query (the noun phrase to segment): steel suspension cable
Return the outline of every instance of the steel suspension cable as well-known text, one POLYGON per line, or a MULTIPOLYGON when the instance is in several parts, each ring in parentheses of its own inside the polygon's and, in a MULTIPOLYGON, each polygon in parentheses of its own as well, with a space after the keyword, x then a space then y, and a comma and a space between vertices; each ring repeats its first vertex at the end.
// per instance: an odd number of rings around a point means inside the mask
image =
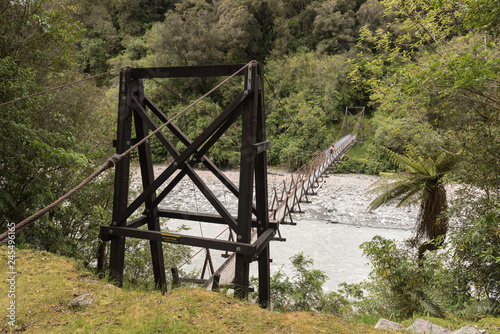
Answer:
POLYGON ((0 104, 0 107, 23 100, 33 97, 41 95, 52 91, 60 89, 79 83, 95 78, 101 76, 109 74, 115 72, 120 71, 126 68, 130 68, 133 66, 125 66, 120 68, 111 70, 106 72, 95 75, 85 78, 72 82, 55 87, 36 93, 32 94, 19 98, 6 102, 0 104))
MULTIPOLYGON (((99 175, 108 169, 113 167, 121 160, 128 155, 131 151, 135 149, 171 123, 173 121, 183 114, 224 84, 230 79, 235 76, 255 61, 251 61, 213 88, 208 92, 199 98, 162 125, 124 152, 120 154, 115 154, 111 157, 92 174, 74 188, 57 200, 48 206, 22 221, 15 226, 15 234, 18 234, 19 232, 62 202, 99 175)), ((0 246, 6 242, 8 237, 9 232, 8 230, 0 235, 0 246)), ((121 69, 130 68, 128 66, 121 69)))

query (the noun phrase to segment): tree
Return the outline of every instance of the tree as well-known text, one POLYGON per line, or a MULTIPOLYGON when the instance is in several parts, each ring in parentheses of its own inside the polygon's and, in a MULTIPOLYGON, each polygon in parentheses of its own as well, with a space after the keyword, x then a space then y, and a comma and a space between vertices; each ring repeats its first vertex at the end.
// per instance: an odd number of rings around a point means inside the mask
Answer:
POLYGON ((348 51, 354 44, 356 37, 356 20, 354 11, 356 3, 346 0, 329 0, 324 2, 318 10, 314 22, 313 34, 317 41, 317 50, 320 52, 326 52, 331 54, 348 51))
MULTIPOLYGON (((120 44, 121 39, 116 28, 113 24, 112 18, 108 10, 109 0, 102 0, 98 1, 80 1, 77 8, 77 12, 73 16, 84 25, 85 31, 84 38, 81 39, 79 56, 85 67, 85 72, 93 74, 97 74, 102 73, 108 70, 108 59, 116 55, 122 47, 120 44)), ((102 84, 106 78, 98 78, 102 84)))
POLYGON ((173 9, 174 5, 180 1, 176 0, 107 0, 111 15, 113 15, 115 20, 115 24, 119 27, 119 31, 122 36, 138 36, 143 34, 151 27, 154 22, 158 22, 163 20, 165 14, 169 9, 173 9))
POLYGON ((387 150, 393 161, 406 172, 394 175, 395 181, 390 183, 386 178, 374 186, 372 192, 383 192, 370 203, 369 210, 374 210, 382 205, 398 200, 397 206, 401 206, 418 203, 419 207, 419 213, 417 218, 416 227, 415 244, 420 243, 424 238, 429 241, 419 245, 419 259, 426 250, 434 249, 443 242, 448 229, 448 222, 446 216, 442 213, 447 209, 446 193, 444 182, 446 175, 452 171, 456 163, 456 158, 444 153, 433 159, 431 157, 423 158, 413 149, 409 148, 404 156, 387 150))
MULTIPOLYGON (((392 1, 382 1, 387 14, 394 18, 388 29, 371 32, 366 29, 362 32, 362 40, 375 46, 359 56, 360 61, 352 74, 354 79, 370 91, 373 105, 378 108, 375 115, 377 127, 375 138, 379 145, 388 146, 401 152, 406 145, 411 145, 435 158, 444 153, 456 157, 457 161, 452 180, 462 183, 464 191, 457 192, 462 201, 460 211, 473 207, 477 208, 475 215, 465 218, 475 220, 497 205, 500 194, 500 148, 499 133, 500 129, 499 106, 500 59, 498 55, 498 37, 490 33, 491 27, 468 32, 464 27, 464 18, 476 15, 477 22, 481 22, 478 12, 472 10, 463 12, 455 11, 457 3, 451 2, 429 3, 416 0, 410 2, 392 1)), ((456 217, 460 222, 465 219, 463 214, 456 217)), ((490 15, 490 11, 485 11, 485 16, 490 15)))
MULTIPOLYGON (((0 226, 4 231, 8 222, 17 223, 51 203, 74 186, 108 156, 113 128, 101 90, 91 80, 79 84, 1 107, 0 134, 2 141, 0 148, 1 183, 0 194, 0 226)), ((0 102, 5 102, 82 78, 78 58, 78 42, 82 35, 82 25, 72 19, 73 7, 58 1, 1 1, 0 24, 5 37, 1 39, 0 68, 0 102)), ((62 254, 78 257, 88 263, 96 256, 97 234, 96 226, 109 218, 110 175, 105 175, 86 192, 82 192, 65 205, 45 216, 18 236, 15 244, 20 247, 29 245, 62 254)))
POLYGON ((266 65, 267 84, 272 91, 267 93, 269 114, 267 120, 269 137, 274 143, 270 155, 273 162, 291 162, 294 168, 309 160, 309 156, 303 156, 324 148, 333 142, 338 134, 338 130, 334 129, 335 125, 342 121, 345 106, 354 103, 356 95, 349 87, 347 77, 349 68, 345 55, 328 55, 317 52, 300 53, 269 61, 266 65))
POLYGON ((309 311, 315 309, 320 309, 324 303, 325 299, 325 294, 322 287, 328 278, 322 271, 315 269, 308 269, 315 261, 301 253, 299 253, 290 258, 295 272, 294 276, 289 278, 279 270, 271 279, 272 302, 274 310, 285 311, 309 311))

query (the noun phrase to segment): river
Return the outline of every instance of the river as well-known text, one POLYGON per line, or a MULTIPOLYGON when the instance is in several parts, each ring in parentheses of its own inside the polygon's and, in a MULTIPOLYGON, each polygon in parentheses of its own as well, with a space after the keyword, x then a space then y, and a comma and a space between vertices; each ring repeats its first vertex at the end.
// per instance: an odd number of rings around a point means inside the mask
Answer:
MULTIPOLYGON (((309 196, 310 203, 301 203, 301 209, 305 212, 293 214, 293 219, 297 226, 285 225, 280 226, 281 237, 286 238, 286 242, 272 241, 271 246, 271 268, 272 274, 281 269, 290 277, 294 275, 289 258, 300 252, 314 260, 312 268, 322 270, 329 278, 323 287, 328 290, 335 290, 341 282, 356 283, 366 279, 371 269, 367 259, 363 256, 359 245, 370 240, 376 235, 395 240, 404 240, 411 236, 417 213, 416 208, 398 208, 391 206, 382 207, 372 212, 367 211, 368 204, 374 198, 374 194, 366 194, 369 187, 380 178, 375 176, 348 174, 333 174, 325 179, 315 196, 309 196)), ((184 179, 161 204, 164 207, 203 212, 214 212, 210 205, 188 179, 184 179)), ((200 169, 199 174, 209 185, 218 198, 235 215, 237 208, 237 200, 208 172, 200 169)), ((185 234, 214 237, 222 231, 221 225, 171 220, 164 226, 174 230, 184 223, 192 228, 185 234)), ((269 184, 280 182, 282 178, 287 176, 285 172, 276 171, 269 174, 269 184)), ((237 184, 238 171, 230 171, 225 173, 237 184)), ((215 251, 212 255, 216 266, 224 260, 215 251)), ((203 262, 203 256, 192 262, 199 267, 203 262)), ((257 275, 255 262, 251 267, 251 274, 257 275)), ((155 172, 160 173, 164 167, 155 166, 155 172)))

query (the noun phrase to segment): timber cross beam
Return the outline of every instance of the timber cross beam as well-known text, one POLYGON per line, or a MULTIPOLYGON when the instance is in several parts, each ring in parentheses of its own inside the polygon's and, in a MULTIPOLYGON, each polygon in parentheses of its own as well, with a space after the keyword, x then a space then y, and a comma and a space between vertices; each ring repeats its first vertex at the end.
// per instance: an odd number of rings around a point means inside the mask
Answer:
POLYGON ((103 241, 110 241, 110 273, 113 279, 122 285, 125 262, 125 244, 127 238, 132 238, 149 240, 152 260, 153 273, 156 287, 163 290, 167 289, 162 242, 194 246, 233 252, 236 254, 234 286, 236 297, 247 298, 249 290, 249 264, 254 261, 258 261, 259 291, 259 302, 262 307, 268 307, 270 300, 270 263, 269 242, 274 238, 278 225, 268 220, 268 208, 266 151, 271 147, 266 138, 264 103, 263 65, 254 61, 244 65, 228 65, 149 68, 127 68, 122 71, 120 79, 116 153, 121 154, 154 132, 156 137, 174 160, 155 178, 150 140, 145 140, 138 148, 138 157, 143 190, 137 197, 131 198, 129 183, 131 172, 130 155, 118 162, 115 168, 114 194, 112 224, 100 228, 100 236, 103 241), (144 93, 143 80, 161 78, 180 78, 226 76, 244 75, 244 87, 238 96, 205 129, 198 137, 192 140, 144 93), (239 186, 234 185, 205 154, 239 118, 242 125, 239 186), (158 206, 187 175, 216 210, 217 214, 162 209, 158 206), (161 231, 160 218, 172 218, 226 225, 236 234, 235 240, 226 241, 184 234, 166 233, 161 231), (236 217, 223 205, 196 172, 195 165, 202 163, 238 200, 238 212, 236 217), (166 124, 166 129, 186 147, 180 152, 166 134, 158 129, 166 124), (252 228, 256 228, 257 235, 256 241, 252 242, 252 228), (135 128, 135 138, 131 137, 135 128), (144 207, 143 213, 137 211, 144 207))
POLYGON ((364 137, 364 126, 365 110, 365 106, 346 106, 344 121, 344 135, 347 135, 349 129, 353 129, 357 127, 361 127, 361 135, 358 140, 362 145, 364 137), (357 111, 357 113, 350 112, 352 110, 357 111), (354 125, 351 124, 354 123, 354 125))

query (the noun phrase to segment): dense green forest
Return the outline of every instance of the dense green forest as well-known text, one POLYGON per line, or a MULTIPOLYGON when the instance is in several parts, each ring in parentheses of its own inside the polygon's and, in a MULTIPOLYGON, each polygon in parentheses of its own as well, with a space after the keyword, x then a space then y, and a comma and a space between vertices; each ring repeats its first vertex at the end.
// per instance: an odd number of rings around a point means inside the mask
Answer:
MULTIPOLYGON (((245 63, 254 59, 266 65, 266 105, 268 137, 272 142, 269 164, 294 169, 338 138, 346 106, 366 106, 370 128, 361 159, 352 157, 341 166, 344 170, 371 173, 399 171, 405 186, 381 200, 385 203, 399 199, 401 204, 424 203, 433 190, 453 182, 459 189, 453 198, 444 198, 435 220, 447 226, 434 235, 425 229, 410 243, 401 245, 379 238, 362 246, 374 266, 370 282, 363 286, 349 286, 341 293, 327 297, 343 306, 348 298, 358 300, 358 311, 400 316, 428 312, 439 316, 456 315, 477 316, 500 313, 500 0, 222 0, 216 1, 194 0, 0 0, 0 183, 0 232, 5 230, 9 222, 18 222, 50 203, 77 184, 113 153, 112 141, 116 133, 117 93, 117 69, 130 65, 138 67, 245 63), (95 75, 93 79, 12 103, 6 102, 95 75), (361 296, 361 290, 369 291, 371 300, 361 296)), ((77 258, 91 267, 96 260, 98 244, 98 226, 110 223, 113 175, 109 172, 20 234, 16 240, 17 247, 32 247, 77 258)), ((171 116, 214 86, 218 79, 145 81, 145 90, 171 116)), ((231 101, 239 87, 237 83, 203 101, 201 107, 179 119, 179 125, 193 138, 231 101)), ((238 164, 238 127, 233 128, 208 154, 219 165, 232 166, 238 164)), ((154 159, 159 162, 168 160, 168 154, 153 140, 154 159)), ((341 313, 340 305, 324 311, 341 313)))

